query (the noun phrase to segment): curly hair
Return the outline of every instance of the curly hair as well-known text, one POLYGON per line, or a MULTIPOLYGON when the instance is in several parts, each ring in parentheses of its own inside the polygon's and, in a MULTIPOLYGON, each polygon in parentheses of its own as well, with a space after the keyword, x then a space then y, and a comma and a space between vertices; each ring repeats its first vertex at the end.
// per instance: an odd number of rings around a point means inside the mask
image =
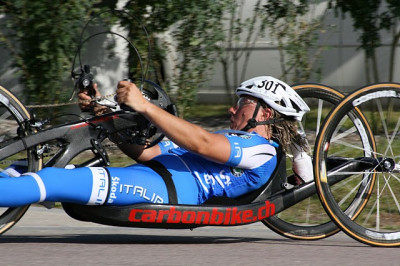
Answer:
POLYGON ((271 108, 272 112, 272 118, 278 119, 280 118, 284 118, 284 120, 280 122, 269 125, 272 131, 272 137, 278 140, 282 147, 285 152, 290 152, 290 145, 293 143, 297 144, 300 147, 305 151, 309 149, 307 141, 298 131, 298 125, 296 120, 281 114, 271 108))

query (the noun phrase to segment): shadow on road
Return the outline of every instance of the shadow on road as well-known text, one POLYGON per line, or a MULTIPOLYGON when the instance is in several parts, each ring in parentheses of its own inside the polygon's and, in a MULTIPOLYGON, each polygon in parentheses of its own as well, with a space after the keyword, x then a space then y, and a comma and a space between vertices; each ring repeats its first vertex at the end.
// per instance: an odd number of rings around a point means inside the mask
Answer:
MULTIPOLYGON (((278 241, 277 239, 271 239, 247 237, 225 237, 217 236, 213 237, 209 236, 169 236, 147 235, 100 234, 80 234, 76 235, 49 236, 51 237, 43 236, 36 236, 32 235, 26 236, 22 235, 18 236, 4 236, 0 237, 0 243, 70 243, 93 244, 214 244, 221 243, 225 244, 230 243, 239 243, 265 241, 278 241)), ((280 239, 279 242, 283 242, 280 239)))
POLYGON ((314 241, 305 241, 286 239, 247 237, 206 236, 185 236, 163 235, 150 235, 98 234, 66 234, 68 235, 52 236, 37 236, 33 235, 5 236, 0 237, 0 243, 60 243, 83 244, 117 244, 115 245, 126 244, 154 245, 161 244, 190 244, 194 245, 203 244, 225 244, 244 243, 278 245, 283 245, 281 244, 296 246, 296 245, 307 246, 322 246, 361 247, 368 247, 367 245, 363 245, 355 241, 348 243, 334 241, 330 241, 329 239, 314 241))

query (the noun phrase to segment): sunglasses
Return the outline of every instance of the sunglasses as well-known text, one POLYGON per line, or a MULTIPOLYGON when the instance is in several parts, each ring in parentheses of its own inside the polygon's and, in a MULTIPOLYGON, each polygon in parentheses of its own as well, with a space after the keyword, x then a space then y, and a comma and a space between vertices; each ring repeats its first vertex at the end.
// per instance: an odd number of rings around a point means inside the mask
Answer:
POLYGON ((245 105, 252 104, 257 104, 257 101, 249 98, 244 97, 240 97, 237 102, 235 107, 238 109, 239 108, 245 105))

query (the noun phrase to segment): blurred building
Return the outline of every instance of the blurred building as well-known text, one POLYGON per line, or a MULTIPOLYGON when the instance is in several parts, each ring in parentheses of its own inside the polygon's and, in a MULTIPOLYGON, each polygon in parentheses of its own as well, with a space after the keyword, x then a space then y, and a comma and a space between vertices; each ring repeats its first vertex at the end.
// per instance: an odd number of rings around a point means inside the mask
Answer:
MULTIPOLYGON (((326 3, 322 2, 320 6, 316 6, 315 15, 324 15, 326 24, 333 26, 320 40, 320 45, 327 48, 322 54, 322 70, 321 79, 314 78, 308 82, 319 82, 339 89, 345 92, 367 84, 368 80, 366 76, 364 51, 359 48, 359 34, 353 30, 351 18, 343 19, 334 15, 333 11, 323 14, 326 3)), ((100 40, 94 43, 86 50, 85 55, 94 67, 97 81, 101 83, 103 88, 110 88, 102 94, 113 91, 118 80, 127 76, 123 63, 126 58, 126 50, 123 39, 115 39, 115 58, 109 58, 105 53, 102 59, 90 54, 103 48, 108 37, 102 36, 100 40)), ((252 51, 246 71, 246 79, 260 75, 269 75, 277 77, 281 76, 280 60, 277 43, 267 36, 258 40, 252 51)), ((224 84, 222 68, 220 63, 216 61, 214 69, 209 76, 209 81, 202 85, 198 93, 199 102, 220 103, 227 100, 224 84)), ((0 46, 0 85, 13 90, 20 90, 21 86, 18 81, 16 70, 12 67, 8 51, 0 46)), ((393 37, 392 32, 381 31, 382 45, 377 51, 377 56, 381 82, 388 80, 390 47, 393 37)), ((164 63, 166 76, 172 76, 174 51, 172 50, 164 63)), ((252 1, 245 1, 249 6, 243 16, 249 16, 252 9, 251 5, 252 1)), ((400 62, 400 50, 398 46, 395 62, 400 62)), ((394 82, 400 82, 400 75, 396 75, 394 82)), ((396 66, 396 71, 400 74, 400 66, 396 66)), ((164 34, 162 38, 168 38, 168 34, 164 34)), ((242 49, 240 45, 235 49, 242 49)), ((65 73, 67 78, 70 73, 65 73)), ((72 82, 67 84, 72 87, 72 82)), ((0 16, 0 20, 5 18, 0 16)), ((116 28, 114 32, 120 30, 116 28)))

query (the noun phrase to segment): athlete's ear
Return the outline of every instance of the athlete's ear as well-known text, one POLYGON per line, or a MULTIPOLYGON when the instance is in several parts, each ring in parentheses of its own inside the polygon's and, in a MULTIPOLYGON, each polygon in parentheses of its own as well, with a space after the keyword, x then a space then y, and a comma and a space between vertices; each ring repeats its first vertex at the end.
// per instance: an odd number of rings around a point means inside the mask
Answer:
POLYGON ((269 107, 265 108, 262 108, 262 117, 264 121, 265 121, 271 118, 272 116, 272 112, 271 108, 267 108, 269 107))

